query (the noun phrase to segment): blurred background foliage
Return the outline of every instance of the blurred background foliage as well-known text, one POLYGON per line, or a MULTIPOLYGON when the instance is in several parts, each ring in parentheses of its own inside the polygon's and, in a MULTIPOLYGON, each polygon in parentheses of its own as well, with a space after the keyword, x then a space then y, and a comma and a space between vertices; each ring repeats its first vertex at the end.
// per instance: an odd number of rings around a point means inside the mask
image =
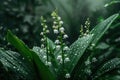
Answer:
MULTIPOLYGON (((111 15, 115 13, 119 13, 120 9, 120 5, 119 0, 77 0, 1 0, 0 5, 0 47, 6 47, 7 44, 7 48, 10 47, 5 40, 6 30, 9 29, 11 30, 27 44, 31 47, 34 45, 40 46, 40 36, 39 34, 41 31, 40 16, 44 16, 48 20, 48 24, 50 28, 52 25, 52 20, 50 16, 51 12, 55 10, 56 9, 58 10, 58 14, 62 17, 62 19, 64 22, 64 26, 66 30, 66 32, 69 36, 69 38, 68 40, 70 44, 75 41, 78 37, 81 24, 83 24, 83 26, 87 18, 90 18, 91 24, 91 28, 111 15), (116 3, 114 3, 108 6, 107 2, 108 3, 110 3, 114 1, 119 1, 116 3)), ((119 46, 118 42, 120 42, 120 28, 117 26, 120 26, 120 21, 119 23, 120 18, 120 17, 119 17, 108 32, 106 34, 104 38, 102 39, 104 43, 102 44, 104 45, 111 44, 109 45, 119 46)), ((51 33, 49 36, 53 41, 54 39, 54 35, 53 37, 51 33)))

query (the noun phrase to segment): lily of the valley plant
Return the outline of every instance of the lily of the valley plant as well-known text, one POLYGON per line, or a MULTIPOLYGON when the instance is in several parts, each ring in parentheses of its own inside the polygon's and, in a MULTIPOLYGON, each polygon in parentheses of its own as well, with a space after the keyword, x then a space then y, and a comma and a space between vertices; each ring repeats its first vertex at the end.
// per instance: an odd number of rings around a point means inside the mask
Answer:
POLYGON ((118 16, 118 14, 115 14, 105 20, 94 27, 91 31, 89 29, 90 25, 90 21, 88 18, 85 23, 85 24, 80 27, 80 35, 76 41, 69 46, 68 47, 67 40, 70 37, 65 33, 64 23, 61 18, 57 13, 55 10, 51 15, 52 17, 53 22, 53 26, 48 26, 47 24, 47 20, 43 17, 41 17, 41 24, 43 28, 42 32, 39 34, 42 36, 41 41, 41 45, 40 47, 36 46, 33 47, 33 49, 28 48, 24 43, 9 30, 8 29, 7 36, 7 41, 13 45, 19 52, 19 53, 8 50, 0 49, 0 67, 2 68, 3 72, 10 79, 6 78, 4 79, 7 80, 101 80, 105 79, 102 76, 112 70, 116 69, 120 63, 120 58, 114 58, 109 60, 105 62, 104 61, 102 65, 98 65, 98 63, 100 59, 98 55, 98 57, 94 57, 95 52, 92 52, 92 51, 96 45, 99 40, 103 35, 109 28, 112 23, 118 16), (53 32, 56 38, 57 39, 53 41, 48 38, 48 34, 52 33, 50 32, 53 32), (52 28, 53 31, 48 30, 50 29, 48 28, 52 28), (92 66, 96 64, 97 66, 92 66), (97 68, 95 72, 94 69, 97 68))

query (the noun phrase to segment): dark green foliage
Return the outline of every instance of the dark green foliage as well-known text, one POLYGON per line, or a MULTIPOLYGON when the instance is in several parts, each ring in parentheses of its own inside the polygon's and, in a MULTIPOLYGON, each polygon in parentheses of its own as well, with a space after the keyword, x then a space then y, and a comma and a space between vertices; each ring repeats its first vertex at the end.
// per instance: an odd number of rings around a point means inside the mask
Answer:
POLYGON ((38 74, 39 77, 37 78, 38 80, 40 76, 42 78, 40 79, 46 80, 47 79, 51 80, 55 80, 55 77, 54 76, 50 71, 47 66, 44 65, 46 64, 44 64, 36 53, 28 48, 23 42, 9 31, 8 30, 7 36, 7 40, 16 47, 26 60, 30 62, 30 64, 34 70, 37 70, 35 71, 39 73, 35 73, 38 74), (46 76, 47 74, 47 78, 46 76))
POLYGON ((0 68, 1 68, 0 79, 3 80, 16 80, 14 79, 19 80, 24 79, 25 80, 30 79, 28 80, 33 80, 35 76, 35 74, 32 68, 32 66, 28 63, 29 62, 25 60, 24 57, 23 58, 20 54, 9 50, 7 51, 3 49, 0 49, 0 63, 1 61, 0 65, 1 63, 0 68), (6 74, 6 78, 5 76, 6 74))

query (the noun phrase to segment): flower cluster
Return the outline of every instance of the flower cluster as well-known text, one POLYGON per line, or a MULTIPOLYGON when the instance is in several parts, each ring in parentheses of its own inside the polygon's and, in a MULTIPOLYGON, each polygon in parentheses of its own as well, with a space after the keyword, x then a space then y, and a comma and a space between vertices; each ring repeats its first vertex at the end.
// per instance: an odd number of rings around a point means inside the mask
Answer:
POLYGON ((43 38, 41 38, 41 42, 44 44, 41 44, 41 48, 45 48, 46 43, 47 35, 49 32, 47 24, 46 26, 46 21, 43 17, 42 15, 41 20, 41 24, 43 27, 43 32, 40 33, 41 36, 43 36, 43 38))
POLYGON ((90 25, 90 21, 88 17, 85 23, 85 26, 86 32, 84 33, 88 34, 89 32, 90 25))
POLYGON ((89 34, 90 21, 88 17, 85 23, 85 26, 81 25, 80 30, 80 35, 81 33, 80 37, 84 36, 88 34, 89 34))
POLYGON ((42 15, 41 20, 41 24, 43 27, 43 32, 40 33, 41 36, 43 36, 43 38, 41 38, 41 43, 42 41, 41 48, 45 49, 47 59, 46 64, 47 65, 49 66, 51 62, 49 62, 49 56, 48 56, 50 52, 47 42, 47 35, 49 32, 47 24, 46 26, 46 21, 43 17, 42 15))
MULTIPOLYGON (((51 15, 53 19, 53 26, 52 26, 54 34, 58 35, 57 36, 57 37, 54 43, 55 43, 56 47, 55 46, 55 50, 60 50, 61 54, 60 54, 56 57, 59 63, 59 65, 62 65, 63 69, 62 69, 65 74, 65 78, 70 78, 70 75, 67 71, 66 69, 64 72, 65 67, 65 63, 69 62, 70 60, 67 54, 66 54, 69 49, 69 48, 66 44, 65 42, 68 37, 68 36, 65 32, 65 30, 63 26, 63 20, 62 22, 60 15, 59 17, 56 11, 54 11, 51 15)), ((44 38, 41 38, 41 43, 42 41, 41 48, 43 48, 43 50, 45 50, 46 55, 42 57, 47 60, 44 61, 46 62, 44 63, 48 66, 50 66, 53 64, 49 61, 52 60, 48 57, 50 57, 49 54, 51 53, 49 47, 48 43, 47 42, 47 35, 49 32, 47 24, 46 26, 46 21, 42 16, 41 19, 41 24, 43 27, 43 31, 39 34, 44 38)))
MULTIPOLYGON (((58 35, 57 36, 57 39, 55 40, 56 48, 57 50, 62 49, 62 55, 61 53, 62 57, 61 57, 63 60, 64 55, 63 56, 64 51, 70 50, 69 49, 68 45, 67 47, 66 44, 65 45, 64 40, 68 38, 68 36, 65 32, 65 30, 63 26, 63 20, 62 22, 60 15, 59 17, 56 11, 54 11, 51 15, 54 21, 53 24, 53 26, 52 26, 54 34, 58 35)), ((58 57, 59 59, 59 56, 58 57)), ((68 61, 68 60, 67 59, 67 61, 68 61)), ((65 61, 63 61, 63 62, 64 62, 65 61)))
MULTIPOLYGON (((63 69, 62 69, 65 76, 65 78, 70 78, 70 74, 68 72, 65 68, 65 63, 69 62, 70 60, 68 56, 67 52, 69 49, 69 48, 66 44, 65 42, 68 37, 68 36, 65 32, 65 30, 63 26, 63 20, 62 22, 60 15, 59 17, 56 11, 53 11, 51 15, 53 19, 53 26, 52 26, 54 34, 58 35, 57 36, 57 37, 54 43, 55 43, 56 47, 55 46, 55 50, 60 52, 60 54, 56 57, 59 63, 59 65, 63 65, 62 66, 63 69)), ((41 48, 43 48, 43 50, 45 50, 46 55, 42 57, 45 59, 46 59, 45 62, 45 63, 47 66, 51 66, 52 64, 49 58, 49 54, 51 53, 49 48, 47 35, 49 32, 47 24, 46 26, 46 21, 42 16, 41 18, 41 24, 43 27, 43 32, 40 33, 41 36, 43 36, 43 38, 41 38, 41 43, 42 41, 41 48)), ((84 27, 82 24, 80 31, 81 34, 80 37, 85 36, 88 34, 89 34, 89 30, 90 24, 89 17, 86 21, 84 27)), ((91 64, 91 63, 88 59, 85 63, 86 66, 90 64, 91 64)), ((87 70, 86 69, 87 73, 90 73, 90 68, 89 66, 87 70)), ((93 61, 94 62, 97 60, 94 58, 93 61)))
MULTIPOLYGON (((54 21, 53 24, 53 26, 52 26, 54 34, 56 34, 58 36, 56 40, 55 41, 56 46, 57 44, 56 49, 58 49, 62 47, 60 46, 61 44, 65 45, 63 41, 64 38, 64 40, 68 38, 68 36, 65 32, 65 30, 63 26, 63 20, 62 22, 61 17, 58 16, 56 11, 54 11, 51 15, 54 21)), ((68 49, 67 45, 64 50, 68 49)))
MULTIPOLYGON (((51 15, 54 21, 53 22, 53 26, 52 26, 54 34, 58 35, 57 36, 56 40, 55 41, 56 46, 56 50, 61 50, 61 54, 57 56, 57 60, 58 60, 60 64, 62 64, 64 70, 64 67, 65 63, 70 61, 69 57, 67 57, 67 54, 65 54, 67 50, 68 52, 69 48, 66 44, 65 41, 68 37, 68 36, 65 32, 65 30, 63 26, 63 20, 62 22, 60 15, 59 17, 56 11, 54 11, 51 15)), ((68 74, 64 76, 67 78, 68 78, 71 76, 68 74)))

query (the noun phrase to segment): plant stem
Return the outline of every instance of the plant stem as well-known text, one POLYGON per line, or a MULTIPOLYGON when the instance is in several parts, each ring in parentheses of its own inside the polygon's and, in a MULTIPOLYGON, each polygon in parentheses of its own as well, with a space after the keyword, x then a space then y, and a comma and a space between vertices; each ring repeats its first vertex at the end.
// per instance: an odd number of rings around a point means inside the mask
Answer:
POLYGON ((49 52, 48 54, 48 48, 47 37, 46 38, 46 50, 47 62, 49 61, 49 55, 48 57, 49 52))
POLYGON ((60 37, 61 47, 62 51, 61 56, 62 54, 62 64, 64 70, 64 52, 63 47, 64 47, 62 38, 62 34, 61 32, 60 37))

